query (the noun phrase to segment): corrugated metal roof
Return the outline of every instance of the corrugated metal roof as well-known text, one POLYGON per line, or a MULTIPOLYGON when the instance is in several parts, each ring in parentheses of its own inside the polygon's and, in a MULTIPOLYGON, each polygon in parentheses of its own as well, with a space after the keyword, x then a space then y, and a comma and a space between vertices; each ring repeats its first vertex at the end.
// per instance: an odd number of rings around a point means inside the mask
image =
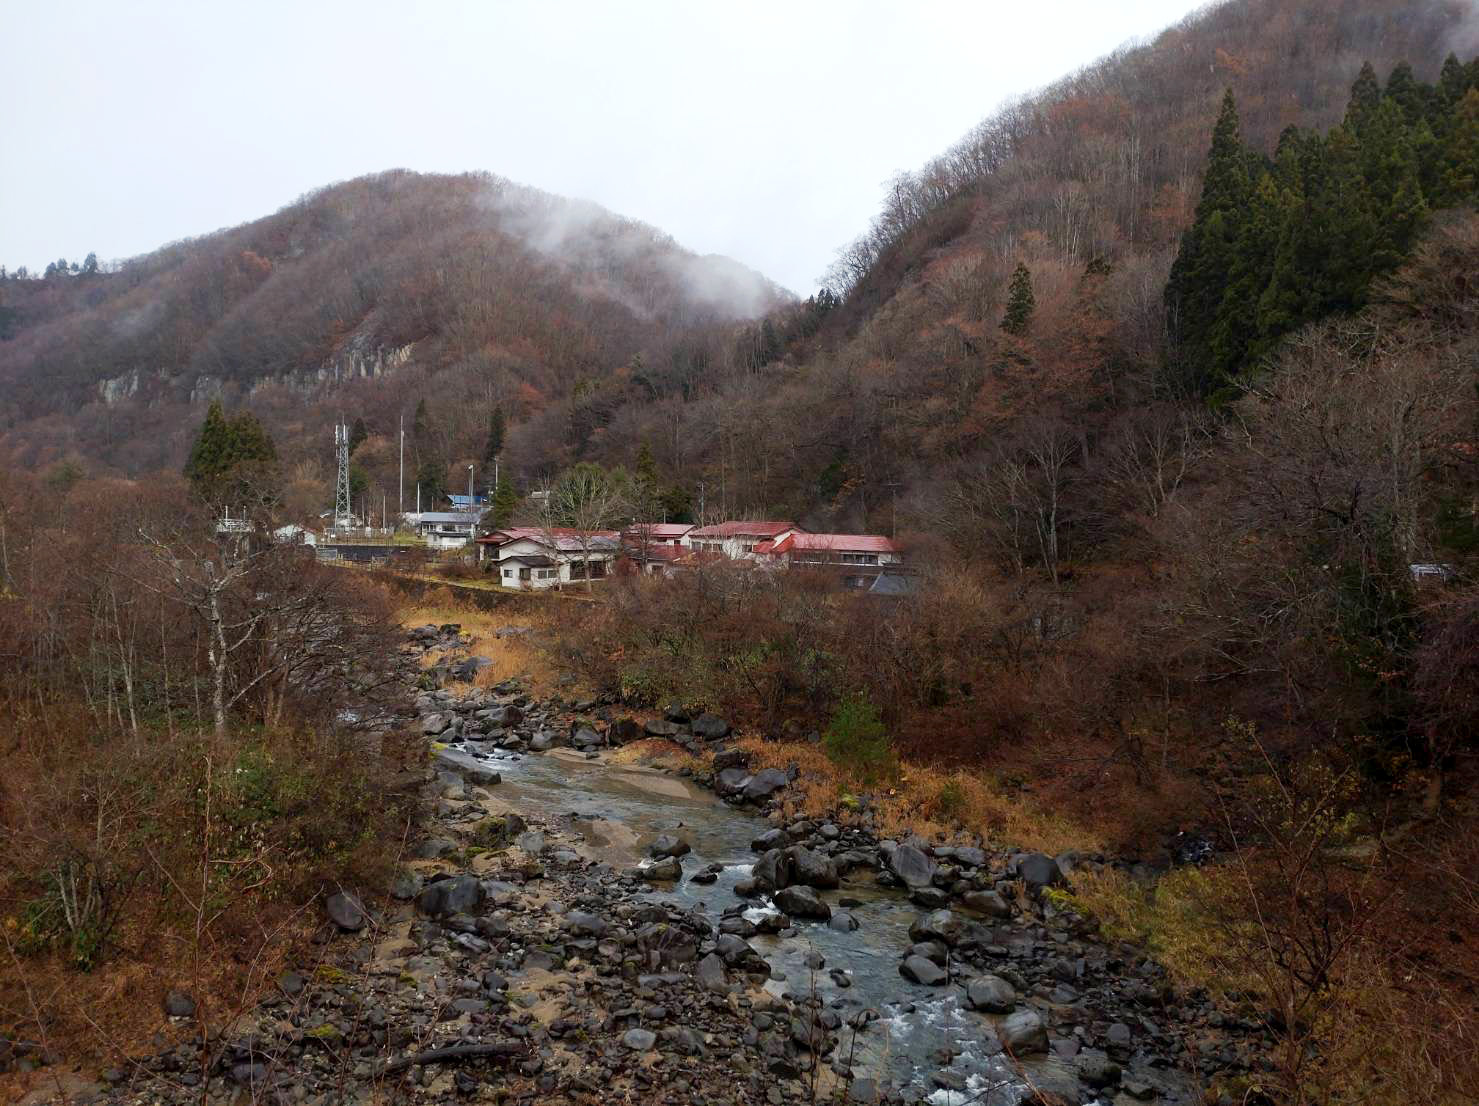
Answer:
POLYGON ((694 529, 693 524, 659 523, 638 523, 623 530, 624 534, 636 537, 646 536, 650 540, 659 541, 680 538, 694 529))
MULTIPOLYGON (((778 554, 795 551, 819 552, 824 551, 870 553, 899 553, 898 548, 892 540, 880 535, 842 534, 816 534, 799 532, 787 536, 765 552, 778 554)), ((762 551, 757 545, 756 552, 762 551)))
POLYGON ((453 523, 467 525, 474 523, 481 517, 479 513, 451 512, 423 512, 417 516, 416 521, 420 523, 453 523))
POLYGON ((497 547, 525 539, 547 547, 553 547, 562 552, 582 552, 588 544, 590 552, 605 552, 614 550, 619 544, 619 534, 614 531, 585 532, 569 528, 547 528, 513 527, 495 531, 476 540, 481 544, 497 547))
POLYGON ((786 531, 798 529, 793 522, 778 521, 731 521, 693 529, 687 532, 690 538, 717 538, 744 537, 773 538, 786 531))

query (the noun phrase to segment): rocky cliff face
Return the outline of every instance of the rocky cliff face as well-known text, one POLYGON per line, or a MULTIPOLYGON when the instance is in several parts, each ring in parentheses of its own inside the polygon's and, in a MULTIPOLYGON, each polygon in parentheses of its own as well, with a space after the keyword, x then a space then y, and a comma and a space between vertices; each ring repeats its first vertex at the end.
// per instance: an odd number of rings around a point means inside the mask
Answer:
MULTIPOLYGON (((244 391, 245 396, 254 397, 269 391, 288 390, 310 395, 323 393, 352 380, 379 379, 407 365, 412 359, 415 342, 393 347, 375 346, 356 338, 316 368, 253 380, 244 391)), ((98 381, 97 393, 102 402, 109 407, 135 400, 151 403, 165 397, 201 406, 226 396, 229 386, 220 376, 203 373, 192 378, 170 373, 148 373, 136 369, 119 376, 98 381)))

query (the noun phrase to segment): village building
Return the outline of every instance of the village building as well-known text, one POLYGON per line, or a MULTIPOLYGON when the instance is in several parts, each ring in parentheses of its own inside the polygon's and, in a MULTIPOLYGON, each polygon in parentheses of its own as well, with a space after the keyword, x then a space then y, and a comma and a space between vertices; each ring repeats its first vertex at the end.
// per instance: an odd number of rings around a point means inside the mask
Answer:
POLYGON ((686 550, 683 544, 683 537, 694 528, 692 524, 669 523, 646 523, 636 522, 621 531, 621 551, 623 562, 633 573, 654 574, 665 574, 667 570, 686 550))
POLYGON ((819 534, 793 530, 772 541, 761 542, 754 547, 753 556, 763 564, 823 571, 837 575, 844 586, 854 588, 870 588, 879 577, 903 565, 903 555, 892 539, 879 535, 845 534, 819 534))
POLYGON ((493 561, 492 569, 500 586, 520 590, 538 590, 576 582, 601 579, 611 574, 614 563, 621 554, 621 535, 614 531, 586 532, 565 528, 507 527, 477 538, 479 562, 493 561))
POLYGON ((682 538, 684 546, 696 552, 721 554, 731 559, 754 559, 757 547, 764 543, 772 543, 788 534, 804 532, 791 521, 739 521, 722 523, 690 529, 682 538))
POLYGON ((429 547, 442 549, 457 548, 468 543, 474 535, 481 513, 453 511, 449 512, 430 512, 408 513, 404 518, 426 542, 429 547))

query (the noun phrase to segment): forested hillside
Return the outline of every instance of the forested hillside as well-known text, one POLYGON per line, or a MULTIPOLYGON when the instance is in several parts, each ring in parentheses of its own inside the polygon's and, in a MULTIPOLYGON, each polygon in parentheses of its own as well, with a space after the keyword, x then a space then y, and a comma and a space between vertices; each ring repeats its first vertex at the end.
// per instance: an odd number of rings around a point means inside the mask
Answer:
POLYGON ((365 417, 376 430, 389 433, 422 395, 436 403, 436 439, 450 456, 460 438, 483 434, 491 406, 500 402, 516 418, 565 397, 585 381, 605 378, 644 351, 667 358, 703 357, 715 326, 759 315, 791 298, 781 289, 728 259, 693 255, 659 232, 589 204, 552 197, 484 174, 444 177, 394 171, 321 189, 272 216, 111 266, 49 267, 46 276, 0 280, 0 386, 7 395, 0 426, 13 457, 34 468, 69 459, 133 474, 183 463, 190 427, 212 397, 250 405, 272 429, 289 464, 307 463, 309 481, 321 478, 313 464, 333 440, 326 427, 333 414, 365 417))

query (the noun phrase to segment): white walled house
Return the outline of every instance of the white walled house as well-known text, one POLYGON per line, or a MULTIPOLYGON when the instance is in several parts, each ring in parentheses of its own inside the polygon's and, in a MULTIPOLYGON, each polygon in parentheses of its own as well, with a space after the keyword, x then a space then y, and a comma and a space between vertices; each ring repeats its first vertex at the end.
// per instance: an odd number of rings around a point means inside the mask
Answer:
POLYGON ((694 552, 719 553, 731 559, 755 559, 757 548, 766 543, 772 543, 789 534, 803 532, 791 522, 771 521, 742 521, 721 523, 690 529, 682 538, 683 545, 694 552))
POLYGON ((431 547, 444 549, 461 547, 471 541, 480 515, 475 512, 430 512, 408 513, 404 517, 431 547))
POLYGON ((614 530, 587 534, 567 529, 517 528, 495 531, 477 540, 480 562, 494 561, 492 571, 501 586, 518 590, 537 590, 607 577, 621 551, 620 537, 614 530))
POLYGON ((792 530, 774 541, 762 543, 754 548, 755 559, 781 567, 793 567, 823 570, 840 576, 845 587, 869 588, 878 576, 903 565, 903 556, 892 539, 879 535, 839 534, 817 534, 792 530))

